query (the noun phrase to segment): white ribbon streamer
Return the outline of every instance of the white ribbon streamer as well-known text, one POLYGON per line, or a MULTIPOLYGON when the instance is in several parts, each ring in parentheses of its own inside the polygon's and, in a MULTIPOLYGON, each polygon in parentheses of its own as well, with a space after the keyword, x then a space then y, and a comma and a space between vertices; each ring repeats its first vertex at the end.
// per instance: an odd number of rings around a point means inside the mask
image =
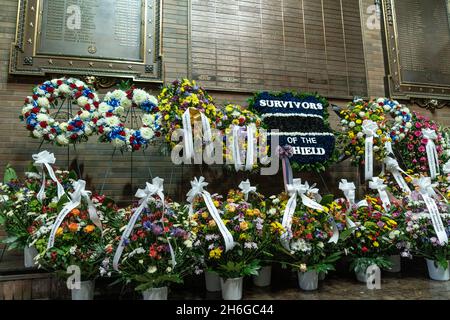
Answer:
POLYGON ((435 179, 436 177, 439 173, 439 163, 438 156, 435 143, 434 142, 438 137, 435 131, 436 130, 428 129, 422 129, 422 131, 423 137, 427 139, 426 149, 431 179, 435 179))
POLYGON ((344 194, 349 204, 349 206, 346 213, 346 222, 349 228, 355 228, 356 224, 349 218, 349 213, 351 212, 353 204, 355 204, 355 200, 356 196, 355 192, 356 188, 354 183, 353 182, 349 182, 345 179, 341 179, 340 183, 339 184, 339 188, 344 194))
POLYGON ((191 182, 191 190, 187 194, 187 200, 190 204, 189 210, 189 214, 192 215, 193 213, 193 202, 196 196, 202 196, 204 200, 209 212, 216 223, 221 233, 225 243, 225 250, 226 252, 232 249, 235 245, 235 243, 232 235, 225 225, 221 218, 217 208, 216 208, 209 192, 203 189, 209 184, 205 180, 202 175, 199 179, 195 178, 191 182))
POLYGON ((443 173, 445 174, 449 174, 450 172, 450 160, 446 162, 443 167, 443 173))
MULTIPOLYGON (((164 211, 164 203, 163 182, 164 180, 158 177, 152 178, 152 183, 146 182, 146 189, 138 189, 134 197, 140 198, 139 203, 139 207, 135 211, 127 225, 123 233, 119 244, 116 250, 113 260, 113 266, 114 270, 118 271, 118 267, 124 248, 124 243, 128 238, 134 228, 137 221, 144 209, 148 209, 148 203, 156 201, 156 200, 153 196, 158 195, 163 206, 163 213, 164 211)), ((168 243, 173 268, 176 264, 175 255, 172 247, 170 242, 168 238, 166 238, 168 243)))
POLYGON ((245 201, 248 201, 249 193, 254 192, 252 193, 256 193, 256 187, 251 185, 249 181, 249 179, 245 180, 247 181, 241 181, 241 182, 238 187, 239 187, 244 194, 245 201))
POLYGON ((77 208, 81 203, 83 197, 86 201, 88 206, 88 210, 90 219, 98 228, 103 229, 95 207, 90 199, 91 193, 90 191, 85 190, 86 182, 83 180, 79 180, 73 183, 74 192, 69 194, 70 201, 64 205, 61 211, 56 218, 54 223, 53 223, 48 242, 47 249, 53 248, 57 231, 64 219, 72 210, 77 208))
POLYGON ((388 213, 391 205, 389 198, 389 197, 386 191, 387 185, 385 185, 383 180, 377 177, 373 177, 371 182, 370 180, 369 184, 369 188, 373 189, 378 191, 380 198, 382 201, 383 207, 386 213, 388 213))
POLYGON ((246 162, 245 169, 250 172, 253 168, 254 163, 255 147, 255 140, 256 128, 254 124, 250 124, 247 128, 247 143, 246 162))
POLYGON ((54 164, 56 161, 54 154, 44 150, 37 154, 33 154, 32 157, 35 162, 34 163, 35 166, 40 168, 42 176, 42 184, 40 189, 37 195, 37 199, 42 203, 42 202, 45 197, 46 176, 45 174, 44 165, 47 170, 51 179, 56 182, 57 186, 57 193, 58 201, 65 193, 64 189, 58 180, 50 164, 54 164))
POLYGON ((431 182, 431 177, 422 177, 418 179, 414 179, 414 183, 418 186, 420 194, 424 200, 426 205, 429 212, 430 218, 437 236, 441 244, 448 244, 448 238, 440 215, 439 210, 435 202, 435 201, 431 198, 437 196, 433 188, 434 185, 431 182))
POLYGON ((376 133, 378 127, 377 123, 371 120, 364 120, 362 126, 362 133, 366 135, 365 142, 365 180, 370 180, 373 176, 373 147, 374 137, 379 137, 376 133))
MULTIPOLYGON (((299 195, 304 205, 315 210, 325 211, 324 207, 312 199, 305 195, 308 193, 310 194, 316 199, 320 199, 317 188, 313 188, 314 185, 310 187, 308 183, 302 184, 300 179, 293 179, 293 184, 287 184, 287 190, 290 197, 287 203, 283 217, 282 222, 282 227, 286 230, 281 236, 281 242, 284 247, 288 250, 290 250, 289 238, 290 236, 292 225, 292 220, 297 204, 297 196, 299 195)), ((337 243, 339 236, 339 232, 336 224, 333 218, 331 223, 333 232, 333 236, 330 238, 329 242, 337 243)))
POLYGON ((232 136, 233 142, 231 146, 232 150, 233 162, 234 160, 234 166, 236 171, 240 171, 242 168, 242 164, 240 154, 239 138, 239 134, 241 127, 234 125, 232 128, 232 136))
MULTIPOLYGON (((196 110, 192 108, 188 108, 182 115, 183 131, 183 139, 184 147, 185 159, 192 159, 194 155, 194 146, 192 126, 191 120, 190 109, 196 110)), ((202 139, 206 144, 205 148, 206 152, 209 157, 213 154, 212 134, 208 118, 201 112, 199 111, 201 118, 203 135, 202 139)))

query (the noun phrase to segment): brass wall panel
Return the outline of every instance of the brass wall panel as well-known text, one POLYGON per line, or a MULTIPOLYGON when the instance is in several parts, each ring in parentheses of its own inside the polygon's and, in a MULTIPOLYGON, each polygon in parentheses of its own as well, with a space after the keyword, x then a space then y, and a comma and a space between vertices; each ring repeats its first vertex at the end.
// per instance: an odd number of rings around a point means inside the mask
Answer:
POLYGON ((189 68, 191 77, 202 82, 209 89, 244 91, 287 89, 288 88, 306 91, 314 91, 336 98, 349 98, 355 95, 367 96, 366 76, 359 6, 359 0, 221 0, 211 1, 191 0, 190 64, 189 68))

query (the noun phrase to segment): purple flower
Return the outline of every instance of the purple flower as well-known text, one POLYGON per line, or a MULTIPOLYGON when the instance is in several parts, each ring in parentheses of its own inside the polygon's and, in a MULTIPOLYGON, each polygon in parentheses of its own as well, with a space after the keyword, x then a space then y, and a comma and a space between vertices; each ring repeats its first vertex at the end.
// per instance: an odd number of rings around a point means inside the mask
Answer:
POLYGON ((163 230, 161 226, 155 224, 153 225, 152 226, 152 232, 155 233, 153 234, 157 236, 161 234, 163 230))

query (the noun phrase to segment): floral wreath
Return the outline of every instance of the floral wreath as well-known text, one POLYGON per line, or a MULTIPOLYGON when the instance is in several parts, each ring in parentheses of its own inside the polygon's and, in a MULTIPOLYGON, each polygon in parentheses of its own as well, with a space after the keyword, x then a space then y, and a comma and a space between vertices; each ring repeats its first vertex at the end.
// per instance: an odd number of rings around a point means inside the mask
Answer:
POLYGON ((381 107, 382 107, 385 112, 390 114, 394 118, 394 123, 390 127, 390 136, 393 143, 397 143, 405 138, 412 127, 412 114, 408 107, 401 105, 398 101, 385 98, 379 98, 376 100, 368 103, 376 104, 381 107))
POLYGON ((22 109, 21 121, 25 121, 27 130, 31 131, 31 136, 35 138, 42 138, 46 141, 54 142, 58 145, 67 145, 71 143, 82 142, 87 141, 88 137, 95 131, 95 123, 92 121, 95 116, 99 101, 97 94, 83 82, 74 78, 60 78, 47 81, 35 87, 32 96, 28 96, 22 109), (67 98, 72 99, 74 104, 78 105, 80 109, 76 114, 67 121, 63 122, 58 121, 50 115, 50 110, 56 108, 58 100, 67 98))
POLYGON ((135 151, 147 146, 152 139, 160 136, 160 132, 161 118, 158 112, 158 103, 156 98, 145 91, 141 89, 132 88, 126 91, 118 89, 107 93, 98 108, 99 116, 96 122, 97 130, 100 135, 100 142, 112 142, 115 146, 127 151, 135 151), (141 119, 143 124, 138 130, 127 128, 121 118, 130 111, 134 107, 140 108, 144 113, 141 119))
POLYGON ((162 119, 162 131, 165 136, 166 140, 172 147, 176 145, 177 142, 171 141, 171 136, 175 129, 176 130, 182 128, 182 116, 189 108, 193 109, 204 114, 213 128, 221 124, 221 120, 222 116, 220 112, 214 104, 213 99, 208 93, 193 80, 182 79, 180 80, 175 80, 170 84, 164 87, 158 97, 160 111, 162 119))
POLYGON ((385 111, 380 105, 366 102, 361 99, 357 99, 350 103, 347 109, 343 109, 339 111, 343 133, 338 138, 338 143, 343 146, 345 155, 351 158, 352 165, 359 165, 364 163, 365 135, 363 132, 363 126, 364 121, 374 121, 378 126, 373 143, 373 151, 375 159, 379 161, 383 161, 386 155, 385 146, 385 142, 390 141, 388 129, 386 126, 385 111))

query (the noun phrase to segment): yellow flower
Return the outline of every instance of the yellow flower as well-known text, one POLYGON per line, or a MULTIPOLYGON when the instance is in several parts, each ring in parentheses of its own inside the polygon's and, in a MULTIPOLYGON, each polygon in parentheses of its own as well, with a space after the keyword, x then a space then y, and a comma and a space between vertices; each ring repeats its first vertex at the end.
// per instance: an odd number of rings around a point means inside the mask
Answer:
POLYGON ((209 215, 208 212, 206 212, 206 211, 202 213, 202 218, 206 219, 209 215))
POLYGON ((353 139, 354 138, 354 134, 353 131, 349 131, 348 134, 349 138, 353 139))
POLYGON ((260 210, 256 208, 256 209, 253 210, 253 214, 257 216, 259 216, 261 214, 260 210))
POLYGON ((235 120, 232 120, 232 124, 237 125, 239 124, 239 121, 237 119, 233 119, 235 120))
POLYGON ((247 236, 246 234, 242 233, 241 235, 240 233, 239 240, 246 240, 247 236))
POLYGON ((216 224, 215 220, 211 220, 208 222, 208 226, 211 227, 215 227, 216 225, 216 224))
POLYGON ((56 232, 56 236, 61 236, 63 233, 63 228, 61 227, 59 227, 56 232))
POLYGON ((209 257, 212 259, 220 259, 222 253, 222 249, 218 248, 214 249, 209 252, 209 257))
POLYGON ((374 241, 373 244, 374 247, 379 247, 379 243, 376 241, 374 241))
POLYGON ((229 106, 226 106, 225 110, 227 113, 231 113, 233 110, 233 109, 232 105, 227 105, 229 106))
POLYGON ((361 232, 356 232, 356 236, 357 238, 361 237, 361 232))
POLYGON ((254 214, 253 209, 247 209, 246 211, 246 215, 249 215, 247 216, 252 217, 254 214))
POLYGON ((164 116, 164 120, 169 120, 169 114, 167 114, 164 116))
POLYGON ((281 224, 281 223, 277 222, 272 222, 270 225, 270 229, 272 233, 275 233, 280 235, 285 232, 285 230, 281 224))
POLYGON ((361 119, 357 119, 355 122, 357 123, 355 124, 361 124, 362 122, 362 120, 361 119))
POLYGON ((378 136, 379 134, 379 137, 382 133, 382 132, 379 128, 376 132, 378 136))
POLYGON ((232 205, 227 204, 225 207, 225 208, 227 211, 232 213, 236 211, 236 207, 232 205))
POLYGON ((241 231, 246 231, 248 228, 248 223, 246 221, 242 221, 239 226, 240 226, 241 231))
POLYGON ((214 203, 215 207, 219 207, 220 204, 218 200, 216 200, 212 203, 214 203))

